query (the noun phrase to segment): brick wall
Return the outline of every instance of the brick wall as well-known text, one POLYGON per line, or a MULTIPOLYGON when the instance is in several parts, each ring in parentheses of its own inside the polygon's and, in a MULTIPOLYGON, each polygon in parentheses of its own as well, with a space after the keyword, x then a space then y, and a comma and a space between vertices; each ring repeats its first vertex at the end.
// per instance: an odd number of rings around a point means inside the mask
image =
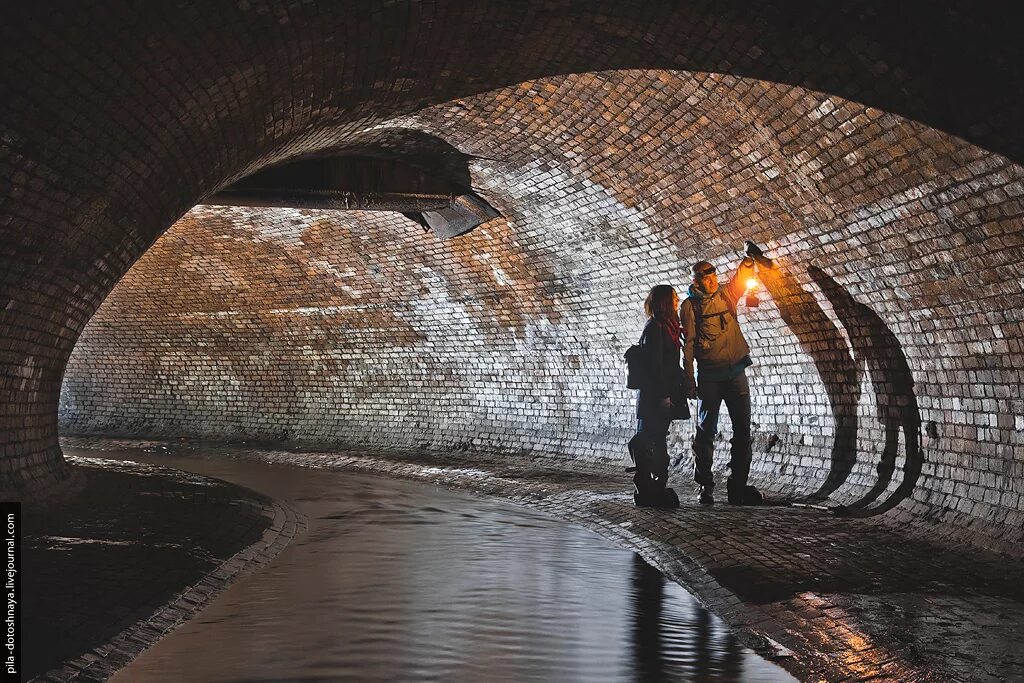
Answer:
MULTIPOLYGON (((987 525, 997 541, 1007 514, 1020 515, 1024 475, 1019 372, 1012 361, 1021 340, 1020 228, 1024 169, 945 133, 843 100, 794 87, 706 74, 628 71, 544 79, 427 109, 377 127, 372 138, 387 148, 389 127, 441 135, 469 156, 474 187, 505 216, 457 240, 441 242, 399 214, 197 207, 168 231, 114 290, 86 329, 68 366, 61 403, 62 427, 72 432, 264 439, 358 447, 453 448, 620 461, 633 426, 631 393, 622 387, 619 359, 642 325, 641 303, 648 287, 663 281, 685 287, 691 262, 705 256, 725 267, 734 262, 745 238, 762 242, 778 260, 777 271, 764 273, 760 307, 741 311, 755 355, 756 476, 762 484, 851 504, 872 491, 887 439, 898 460, 888 491, 876 491, 878 504, 897 493, 907 456, 924 464, 895 514, 914 520, 939 514, 987 525)), ((687 455, 688 424, 676 428, 672 446, 687 455)))
POLYGON ((0 28, 8 68, 0 76, 0 238, 0 471, 5 491, 50 483, 64 475, 57 437, 58 395, 65 430, 522 450, 587 458, 620 458, 631 398, 620 385, 617 357, 638 332, 642 294, 654 282, 684 283, 690 261, 701 255, 725 266, 746 238, 764 243, 780 262, 761 308, 744 314, 759 364, 755 371, 759 477, 803 493, 839 485, 832 497, 852 503, 871 490, 886 437, 906 440, 905 417, 919 415, 924 465, 913 492, 892 517, 984 528, 990 542, 1019 540, 1022 481, 1020 375, 1014 364, 1021 351, 1021 47, 1008 23, 984 10, 863 3, 849 10, 767 3, 535 3, 249 3, 180 6, 74 3, 57 18, 44 6, 17 7, 0 28), (390 128, 424 130, 468 153, 475 189, 506 216, 455 242, 438 243, 400 216, 377 214, 187 209, 218 187, 277 160, 354 145, 387 144, 390 128))

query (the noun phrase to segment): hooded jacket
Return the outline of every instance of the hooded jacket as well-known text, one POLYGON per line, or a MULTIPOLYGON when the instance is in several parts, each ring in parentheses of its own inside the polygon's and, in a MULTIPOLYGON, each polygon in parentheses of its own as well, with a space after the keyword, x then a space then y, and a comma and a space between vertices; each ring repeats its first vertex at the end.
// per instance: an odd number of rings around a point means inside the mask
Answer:
POLYGON ((745 290, 746 280, 754 275, 754 267, 744 261, 739 267, 734 277, 709 295, 694 285, 690 286, 687 297, 680 306, 680 317, 683 341, 683 368, 694 387, 694 360, 701 378, 713 380, 728 379, 739 374, 742 369, 753 364, 749 357, 750 349, 740 329, 736 313, 738 302, 745 290))

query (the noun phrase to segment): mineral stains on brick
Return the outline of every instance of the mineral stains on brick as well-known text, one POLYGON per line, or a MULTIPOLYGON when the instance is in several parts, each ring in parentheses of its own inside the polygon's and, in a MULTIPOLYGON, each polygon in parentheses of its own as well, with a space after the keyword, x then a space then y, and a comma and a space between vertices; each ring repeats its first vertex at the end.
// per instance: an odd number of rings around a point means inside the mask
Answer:
MULTIPOLYGON (((690 262, 702 255, 730 267, 744 238, 763 242, 779 265, 761 279, 768 294, 760 308, 742 310, 755 354, 756 473, 763 485, 853 502, 868 494, 880 503, 899 489, 908 451, 924 469, 892 503, 908 520, 944 507, 991 523, 993 545, 1004 535, 997 520, 1018 512, 1019 500, 986 493, 1012 490, 1014 474, 966 464, 990 448, 1015 448, 1013 430, 988 421, 990 413, 1012 413, 1015 401, 1001 388, 1020 383, 994 352, 978 375, 969 337, 992 337, 986 329, 961 324, 968 309, 981 319, 1006 318, 1005 301, 977 291, 977 282, 1012 294, 1014 279, 1000 264, 1022 235, 997 226, 1022 208, 1010 194, 1022 168, 946 133, 832 96, 778 84, 704 73, 629 71, 547 78, 433 107, 377 126, 377 145, 391 127, 441 137, 468 156, 472 187, 507 216, 444 243, 400 215, 197 207, 171 229, 125 278, 87 328, 68 367, 61 411, 63 428, 75 432, 230 437, 242 435, 351 446, 462 448, 615 461, 632 428, 632 395, 622 387, 617 360, 640 328, 640 304, 648 286, 664 280, 685 288, 690 262), (968 428, 975 437, 957 452, 917 443, 922 418, 941 424, 948 437, 968 428), (887 442, 901 453, 887 495, 875 470, 887 442), (895 437, 891 415, 914 405, 914 425, 895 437), (952 489, 941 471, 964 480, 952 489)), ((689 460, 686 429, 679 428, 672 446, 689 460)), ((1020 335, 1014 321, 998 346, 1007 351, 1020 335)))
MULTIPOLYGON (((507 3, 279 4, 253 0, 226 6, 73 7, 55 21, 45 6, 19 5, 0 26, 7 66, 0 78, 0 172, 7 181, 0 194, 0 489, 21 496, 56 484, 66 473, 57 443, 58 416, 65 431, 267 438, 401 449, 423 445, 620 461, 629 431, 631 395, 622 387, 618 358, 638 333, 642 296, 657 281, 685 285, 689 264, 700 256, 726 267, 747 238, 763 244, 802 297, 799 305, 765 296, 760 308, 742 311, 754 350, 758 442, 774 446, 754 455, 760 483, 796 493, 814 491, 833 471, 838 433, 857 457, 832 499, 851 503, 871 490, 886 431, 878 415, 909 399, 858 357, 860 326, 832 303, 845 297, 869 309, 904 357, 921 422, 922 472, 915 488, 888 516, 1011 550, 1024 520, 1021 343, 1024 153, 1020 133, 1022 49, 1010 23, 992 9, 937 5, 922 14, 909 5, 799 8, 782 3, 507 3), (212 193, 271 164, 317 155, 430 146, 420 132, 454 149, 473 189, 505 216, 442 244, 400 215, 190 208, 212 193), (841 292, 830 298, 810 275, 812 266, 841 292)), ((687 452, 678 432, 672 447, 687 452)))

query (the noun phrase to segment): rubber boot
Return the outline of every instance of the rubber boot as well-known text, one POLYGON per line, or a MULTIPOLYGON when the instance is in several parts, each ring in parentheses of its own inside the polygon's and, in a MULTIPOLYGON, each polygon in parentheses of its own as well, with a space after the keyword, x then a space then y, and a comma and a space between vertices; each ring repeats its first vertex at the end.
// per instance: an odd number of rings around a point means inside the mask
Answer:
POLYGON ((704 505, 714 505, 714 498, 713 494, 714 484, 709 485, 703 485, 700 487, 699 504, 704 505))
POLYGON ((662 501, 659 507, 674 509, 680 507, 680 503, 677 493, 670 487, 666 487, 662 493, 662 501))
POLYGON ((757 506, 763 504, 764 500, 763 496, 754 486, 745 484, 741 485, 730 479, 727 484, 728 498, 728 502, 733 505, 757 506))
POLYGON ((634 502, 636 506, 656 506, 660 501, 661 487, 651 471, 654 459, 654 453, 648 441, 638 434, 629 443, 629 453, 635 465, 635 472, 633 477, 634 489, 634 502))

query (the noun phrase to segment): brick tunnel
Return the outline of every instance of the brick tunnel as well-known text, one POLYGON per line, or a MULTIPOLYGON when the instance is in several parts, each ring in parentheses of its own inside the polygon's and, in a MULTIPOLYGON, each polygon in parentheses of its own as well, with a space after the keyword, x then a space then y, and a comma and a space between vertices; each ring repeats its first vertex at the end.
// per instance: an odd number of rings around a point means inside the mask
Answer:
MULTIPOLYGON (((804 658, 789 668, 814 679, 870 679, 897 662, 967 681, 1024 670, 999 650, 1024 613, 1016 577, 1024 523, 1024 407, 1020 366, 1024 309, 1024 143, 1021 138, 1024 48, 1000 7, 925 3, 835 5, 763 2, 239 2, 230 3, 75 3, 12 7, 0 29, 5 67, 0 80, 0 437, 0 500, 23 500, 41 520, 90 482, 128 478, 75 458, 74 438, 118 438, 268 444, 288 462, 309 451, 356 454, 404 477, 391 455, 422 454, 428 464, 478 461, 511 478, 516 467, 566 471, 620 474, 634 426, 634 396, 623 381, 622 353, 640 335, 646 291, 659 282, 685 289, 696 259, 730 271, 748 240, 761 245, 774 262, 739 315, 752 348, 753 483, 777 500, 807 500, 870 519, 859 525, 831 516, 751 516, 725 505, 700 509, 689 490, 692 421, 672 428, 673 482, 690 506, 677 517, 629 517, 612 493, 572 490, 569 476, 522 485, 539 507, 585 521, 584 509, 613 537, 646 550, 678 546, 659 567, 750 633, 762 628, 804 658), (944 624, 947 611, 961 620, 947 635, 899 621, 944 624), (932 551, 947 548, 974 545, 970 560, 932 551), (1003 619, 971 632, 979 614, 1003 619)), ((88 571, 40 574, 34 632, 58 634, 35 644, 38 671, 122 666, 203 601, 191 598, 164 613, 160 581, 126 581, 116 567, 157 567, 166 556, 110 541, 88 571), (155 625, 122 650, 106 644, 126 624, 101 622, 112 594, 118 607, 155 625), (89 576, 94 595, 66 600, 65 575, 89 576), (58 633, 51 615, 78 621, 58 633)), ((304 526, 300 515, 255 498, 241 506, 222 490, 185 516, 213 550, 230 522, 246 529, 242 547, 263 533, 277 553, 304 526)), ((180 546, 172 496, 155 484, 141 492, 148 532, 180 546)), ((199 564, 182 564, 185 584, 212 593, 199 564)), ((716 465, 721 475, 732 427, 724 419, 716 465)))
POLYGON ((32 496, 66 478, 57 433, 244 438, 339 445, 472 450, 601 461, 619 461, 632 426, 630 393, 621 380, 620 356, 640 328, 645 290, 660 281, 684 287, 695 258, 731 265, 745 240, 762 243, 780 267, 764 284, 761 307, 745 310, 754 348, 756 480, 787 491, 856 502, 880 483, 874 469, 886 448, 900 451, 898 519, 954 529, 995 548, 1019 542, 1024 453, 1021 393, 1021 226, 1020 51, 996 15, 947 9, 922 18, 913 8, 787 9, 767 3, 660 5, 536 3, 519 10, 485 3, 472 10, 440 3, 351 6, 243 3, 227 7, 68 6, 57 16, 18 7, 4 26, 3 127, 3 343, 0 466, 10 496, 32 496), (194 206, 231 182, 286 161, 320 156, 383 155, 461 167, 474 191, 502 214, 458 238, 443 241, 399 212, 194 206), (422 150, 409 136, 441 140, 448 151, 422 150))
MULTIPOLYGON (((1020 365, 1024 293, 1021 43, 995 9, 914 4, 646 3, 251 2, 228 3, 26 5, 10 9, 1 30, 6 69, 0 77, 0 250, 0 469, 5 497, 32 498, 56 490, 71 477, 57 439, 64 434, 251 440, 348 448, 459 450, 600 463, 621 463, 634 426, 632 393, 623 386, 621 356, 643 326, 642 300, 651 285, 666 282, 684 289, 697 258, 731 268, 747 239, 762 245, 777 267, 761 284, 761 306, 741 310, 753 352, 754 482, 771 490, 849 504, 870 497, 888 520, 1019 555, 1024 507, 1024 408, 1020 365), (402 212, 215 205, 207 200, 227 186, 280 164, 323 157, 410 159, 466 186, 501 215, 445 240, 402 212), (891 450, 899 451, 892 481, 878 481, 877 464, 891 450)), ((676 429, 670 446, 689 463, 688 430, 676 429)))

